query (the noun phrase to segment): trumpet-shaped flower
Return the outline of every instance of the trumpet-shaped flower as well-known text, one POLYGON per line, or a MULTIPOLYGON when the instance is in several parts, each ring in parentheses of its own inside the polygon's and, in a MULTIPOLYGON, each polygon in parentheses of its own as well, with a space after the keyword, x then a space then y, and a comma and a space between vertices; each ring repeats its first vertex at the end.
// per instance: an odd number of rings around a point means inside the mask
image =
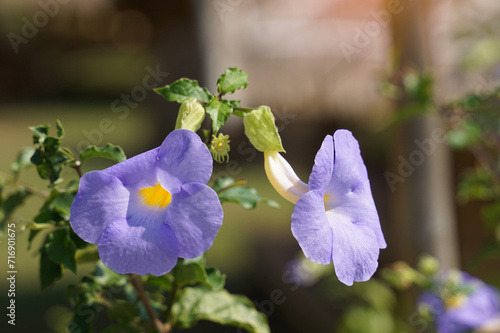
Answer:
POLYGON ((374 274, 378 265, 379 250, 386 247, 377 212, 371 192, 367 171, 361 156, 357 141, 348 130, 337 130, 333 136, 327 135, 315 158, 314 166, 307 185, 300 180, 285 159, 276 152, 265 152, 265 167, 269 180, 280 194, 295 205, 292 215, 292 231, 306 257, 313 262, 326 265, 332 262, 339 280, 347 285, 352 285, 354 281, 366 281, 374 274))
POLYGON ((118 273, 129 273, 161 275, 167 273, 176 265, 178 257, 188 259, 198 257, 210 247, 222 223, 223 212, 217 194, 207 184, 212 172, 212 160, 209 150, 196 134, 188 130, 180 129, 169 134, 160 147, 145 152, 101 171, 88 172, 81 178, 79 190, 72 205, 70 222, 73 229, 82 239, 90 243, 97 244, 100 257, 103 263, 118 273))
POLYGON ((469 332, 484 326, 496 318, 500 318, 500 294, 496 289, 486 284, 480 280, 463 272, 455 271, 450 271, 437 277, 434 282, 432 289, 423 293, 420 297, 419 302, 421 307, 427 308, 434 317, 437 330, 440 333, 462 333, 469 332))

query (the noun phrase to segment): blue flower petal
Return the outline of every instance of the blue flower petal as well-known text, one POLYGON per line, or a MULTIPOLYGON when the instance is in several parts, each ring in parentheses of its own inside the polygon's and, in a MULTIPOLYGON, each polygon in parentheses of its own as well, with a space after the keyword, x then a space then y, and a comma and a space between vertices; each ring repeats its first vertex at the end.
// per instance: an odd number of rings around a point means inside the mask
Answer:
POLYGON ((376 236, 372 229, 367 225, 363 223, 352 223, 349 217, 329 212, 327 214, 333 234, 333 249, 332 253, 333 263, 337 277, 340 281, 349 286, 355 281, 360 282, 367 281, 375 272, 378 266, 379 248, 376 236))
POLYGON ((156 163, 159 147, 146 152, 142 153, 110 167, 101 171, 119 178, 118 179, 122 182, 125 187, 132 189, 137 189, 155 186, 159 183, 156 177, 156 163))
POLYGON ((324 140, 322 144, 315 157, 314 165, 311 174, 309 178, 309 190, 319 190, 324 192, 330 181, 332 177, 332 173, 334 160, 334 149, 333 138, 331 135, 327 135, 324 140))
POLYGON ((170 226, 159 221, 152 220, 146 221, 139 219, 132 218, 128 219, 119 219, 110 224, 104 231, 98 243, 98 249, 101 260, 107 266, 119 274, 134 273, 141 275, 151 274, 157 276, 162 275, 168 272, 176 265, 178 258, 178 244, 174 233, 170 226))
POLYGON ((435 317, 438 331, 445 333, 463 333, 472 331, 480 327, 490 320, 496 318, 500 313, 500 295, 497 289, 486 284, 480 280, 464 272, 460 272, 461 281, 458 285, 471 289, 471 294, 464 294, 465 300, 456 306, 445 307, 440 289, 449 282, 449 272, 446 272, 436 277, 432 290, 423 292, 420 296, 418 302, 420 305, 424 304, 428 306, 435 317))
POLYGON ((332 232, 324 209, 323 198, 323 194, 319 191, 312 190, 308 192, 300 198, 296 204, 292 214, 292 220, 291 229, 294 236, 297 240, 305 256, 310 260, 319 264, 329 264, 332 260, 332 253, 333 241, 332 232))
POLYGON ((179 129, 169 134, 162 144, 158 153, 157 170, 156 174, 162 186, 169 191, 174 192, 179 189, 181 184, 192 182, 206 184, 211 177, 213 164, 211 155, 207 147, 196 134, 189 130, 179 129), (174 182, 177 188, 172 188, 174 182))
MULTIPOLYGON (((455 308, 451 308, 447 309, 441 321, 440 326, 449 327, 453 322, 457 328, 461 328, 463 332, 476 329, 487 321, 494 318, 498 315, 500 315, 499 296, 497 290, 481 282, 480 286, 470 294, 462 305, 455 308)), ((458 333, 458 330, 453 331, 458 333)))
POLYGON ((119 179, 101 171, 93 171, 87 173, 80 179, 79 190, 74 200, 70 210, 70 223, 73 229, 78 236, 89 243, 97 244, 102 233, 109 224, 118 219, 126 217, 129 199, 130 195, 128 190, 123 186, 119 179))
POLYGON ((330 201, 331 205, 327 209, 332 209, 337 213, 350 217, 352 222, 362 222, 367 224, 373 231, 376 235, 379 248, 384 248, 387 246, 381 229, 380 222, 372 194, 366 168, 360 153, 358 142, 348 130, 337 130, 334 134, 333 138, 334 148, 334 161, 331 179, 326 189, 326 194, 330 195, 330 201))
POLYGON ((222 224, 223 214, 219 199, 215 191, 206 185, 195 183, 190 183, 182 186, 181 191, 174 196, 172 202, 167 210, 166 222, 174 230, 179 246, 179 257, 187 259, 196 258, 210 248, 219 229, 222 224))

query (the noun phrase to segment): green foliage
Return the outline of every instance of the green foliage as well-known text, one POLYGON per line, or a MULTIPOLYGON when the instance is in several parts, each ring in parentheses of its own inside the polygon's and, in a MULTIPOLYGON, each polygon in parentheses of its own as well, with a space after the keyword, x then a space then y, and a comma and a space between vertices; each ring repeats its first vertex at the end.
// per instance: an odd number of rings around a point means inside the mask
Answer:
POLYGON ((173 316, 175 319, 175 325, 185 329, 193 326, 200 320, 208 320, 222 324, 236 326, 244 328, 250 332, 259 333, 265 333, 270 332, 265 315, 257 311, 250 300, 244 296, 230 294, 226 289, 216 290, 211 290, 201 286, 193 288, 186 288, 180 294, 173 308, 173 316))
POLYGON ((231 67, 226 69, 224 74, 220 76, 217 82, 218 92, 223 95, 228 93, 232 93, 236 90, 246 88, 248 84, 248 74, 245 72, 235 67, 231 67))
POLYGON ((260 107, 246 114, 243 119, 245 135, 247 136, 254 147, 261 152, 272 151, 284 152, 279 134, 275 123, 275 119, 269 107, 267 106, 260 106, 260 107))
POLYGON ((473 200, 493 200, 500 192, 500 188, 494 185, 493 176, 490 172, 481 168, 477 168, 463 173, 460 177, 457 189, 457 201, 464 203, 473 200))
POLYGON ((26 147, 22 149, 18 155, 16 160, 11 164, 11 170, 13 173, 15 177, 17 177, 21 171, 28 169, 32 164, 31 163, 31 158, 35 152, 35 148, 33 147, 26 147))
POLYGON ((198 81, 185 78, 181 78, 171 84, 161 88, 159 88, 153 90, 162 96, 169 101, 181 103, 191 98, 195 98, 201 102, 208 103, 211 97, 211 95, 208 89, 199 86, 198 81))
MULTIPOLYGON (((44 201, 35 217, 23 223, 22 229, 29 230, 28 240, 30 248, 34 239, 40 234, 44 237, 38 252, 40 256, 40 285, 42 290, 49 288, 62 278, 67 268, 75 274, 80 263, 96 263, 95 272, 82 278, 80 283, 69 288, 68 296, 75 310, 73 318, 67 325, 69 332, 92 332, 98 317, 105 314, 112 323, 102 332, 150 332, 155 331, 150 319, 156 315, 160 321, 166 320, 167 324, 177 328, 193 327, 200 320, 208 320, 225 325, 237 326, 256 333, 269 332, 267 320, 245 296, 231 294, 224 288, 226 276, 216 268, 207 266, 203 256, 190 260, 180 259, 172 271, 162 276, 139 276, 117 274, 98 260, 98 246, 84 241, 72 230, 69 222, 71 206, 78 190, 78 180, 63 184, 62 173, 66 166, 75 169, 78 176, 82 177, 81 164, 92 158, 103 158, 118 162, 124 161, 127 157, 119 146, 108 144, 104 147, 88 146, 75 158, 70 150, 61 144, 65 133, 61 122, 56 120, 55 135, 51 135, 49 123, 31 127, 34 147, 25 147, 11 165, 11 176, 0 176, 0 221, 2 225, 13 219, 15 211, 32 195, 38 196, 44 201), (20 174, 32 164, 35 166, 40 177, 49 181, 49 190, 41 191, 21 182, 20 174)), ((246 126, 261 126, 271 133, 272 139, 264 135, 264 140, 270 141, 282 151, 281 140, 278 147, 275 140, 278 135, 270 109, 263 107, 254 110, 240 106, 240 100, 223 100, 222 96, 247 87, 249 74, 235 67, 226 69, 217 82, 217 95, 212 94, 195 80, 183 78, 155 91, 169 101, 182 103, 175 128, 187 128, 196 132, 207 113, 212 119, 212 130, 202 130, 207 145, 232 114, 246 118, 246 126)), ((229 177, 217 179, 214 185, 221 202, 235 202, 247 209, 255 208, 260 201, 277 208, 277 202, 259 196, 255 189, 229 177)))
POLYGON ((112 144, 108 144, 103 147, 97 147, 93 145, 87 147, 84 151, 80 153, 80 160, 82 163, 86 160, 90 158, 103 158, 111 160, 117 162, 121 162, 125 160, 126 156, 121 147, 112 144))
POLYGON ((212 120, 212 130, 214 134, 218 132, 219 128, 223 126, 226 122, 233 111, 233 108, 230 102, 224 99, 219 100, 216 96, 213 96, 209 103, 205 107, 207 112, 212 120))
POLYGON ((201 257, 196 259, 186 260, 180 260, 172 271, 175 282, 178 286, 182 288, 189 285, 195 285, 199 284, 207 286, 214 290, 223 288, 225 281, 225 275, 221 273, 217 269, 205 267, 201 257))
POLYGON ((44 250, 50 259, 54 262, 62 265, 66 267, 75 273, 76 273, 76 262, 75 257, 76 249, 76 245, 70 237, 68 228, 62 228, 48 235, 44 245, 44 250))
POLYGON ((33 142, 36 146, 36 150, 31 158, 31 162, 35 165, 39 175, 43 179, 48 179, 50 182, 50 186, 53 186, 59 182, 60 182, 60 175, 64 166, 72 162, 75 160, 70 150, 61 146, 61 139, 64 133, 62 126, 59 121, 57 124, 57 137, 49 136, 49 125, 47 124, 31 127, 30 128, 33 132, 33 142))
POLYGON ((62 265, 53 261, 48 253, 45 247, 41 247, 40 252, 41 256, 40 261, 40 282, 41 290, 44 290, 53 285, 56 281, 61 279, 63 275, 62 265))
POLYGON ((396 75, 392 82, 385 82, 382 87, 382 91, 387 97, 398 101, 398 110, 391 117, 388 122, 388 128, 389 128, 423 115, 428 114, 436 110, 436 106, 433 97, 433 90, 434 82, 433 77, 430 73, 420 72, 414 69, 409 68, 396 75))
POLYGON ((481 136, 481 128, 475 124, 466 122, 464 123, 458 128, 450 130, 447 135, 447 141, 450 146, 451 147, 458 150, 467 148, 471 147, 475 145, 480 142, 481 136))
POLYGON ((347 310, 342 319, 342 323, 338 330, 341 333, 383 333, 398 332, 391 312, 386 310, 379 310, 368 307, 354 307, 348 310, 347 310), (361 321, 360 318, 364 318, 361 321))
POLYGON ((11 218, 15 210, 21 206, 24 202, 26 198, 28 198, 32 193, 24 188, 20 188, 13 193, 9 194, 5 200, 1 196, 2 193, 0 191, 0 230, 4 230, 5 225, 11 218))
POLYGON ((224 176, 217 179, 212 187, 218 194, 221 203, 227 202, 231 202, 239 204, 245 209, 252 209, 256 207, 259 202, 263 202, 274 208, 279 208, 279 205, 276 201, 264 198, 259 195, 256 189, 249 186, 245 186, 244 183, 237 182, 231 177, 224 176))
POLYGON ((240 100, 231 100, 230 103, 232 105, 233 109, 235 108, 239 108, 240 106, 240 100))

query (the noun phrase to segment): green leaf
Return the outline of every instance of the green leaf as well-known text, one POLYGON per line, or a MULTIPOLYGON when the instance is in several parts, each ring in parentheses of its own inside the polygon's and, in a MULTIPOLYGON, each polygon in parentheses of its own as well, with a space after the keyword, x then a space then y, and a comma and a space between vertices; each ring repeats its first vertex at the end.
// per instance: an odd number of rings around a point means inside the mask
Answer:
POLYGON ((455 149, 464 149, 474 145, 478 143, 481 139, 482 132, 480 127, 476 124, 466 122, 459 128, 451 130, 447 133, 447 141, 450 146, 455 149))
POLYGON ((201 283, 205 283, 207 280, 207 275, 204 267, 201 263, 197 262, 188 261, 184 260, 185 261, 179 261, 172 271, 175 281, 181 288, 187 285, 192 285, 201 283))
POLYGON ((226 289, 218 290, 211 290, 201 287, 183 289, 174 305, 172 310, 176 325, 186 329, 193 326, 200 320, 207 320, 225 325, 230 325, 240 327, 245 329, 252 333, 266 333, 270 332, 266 316, 256 310, 254 305, 247 297, 240 295, 232 295, 226 289))
POLYGON ((89 305, 79 303, 75 308, 75 313, 73 319, 66 324, 67 331, 73 333, 73 332, 78 333, 89 333, 93 332, 92 326, 97 319, 97 314, 100 312, 97 310, 97 306, 89 305))
POLYGON ((212 289, 217 290, 221 289, 224 287, 226 279, 226 275, 221 273, 217 268, 211 267, 210 268, 206 268, 207 279, 207 283, 212 289))
POLYGON ((36 150, 31 158, 31 162, 36 166, 38 173, 41 178, 50 180, 50 185, 53 186, 60 180, 59 178, 65 164, 72 162, 74 159, 70 150, 69 149, 60 147, 60 139, 56 138, 57 137, 46 136, 36 150))
POLYGON ((33 147, 26 147, 21 150, 16 159, 11 165, 11 170, 15 175, 19 174, 22 170, 24 170, 28 168, 32 165, 31 162, 31 158, 35 152, 35 148, 33 147))
POLYGON ((58 120, 56 120, 56 126, 57 136, 59 139, 63 138, 64 134, 64 129, 60 121, 58 120))
POLYGON ((0 225, 2 229, 4 225, 11 217, 14 211, 18 208, 23 204, 27 197, 29 197, 32 193, 24 189, 19 189, 19 190, 11 194, 4 200, 2 200, 0 207, 0 225))
POLYGON ((219 100, 215 95, 205 107, 206 111, 212 119, 212 126, 213 134, 217 133, 220 127, 222 127, 226 122, 231 114, 233 109, 229 101, 223 99, 219 100))
POLYGON ((79 249, 77 246, 77 250, 75 254, 75 259, 78 265, 79 264, 86 263, 90 263, 94 264, 99 260, 99 256, 98 252, 97 245, 93 245, 89 246, 88 243, 85 248, 79 249))
POLYGON ((40 250, 41 255, 40 264, 40 277, 41 289, 42 291, 53 285, 56 281, 61 279, 63 275, 62 266, 51 259, 43 246, 40 250))
POLYGON ((240 107, 240 100, 231 100, 230 103, 231 104, 233 108, 240 107))
POLYGON ((185 78, 181 78, 171 84, 161 88, 154 89, 155 92, 159 94, 165 98, 169 101, 173 101, 181 103, 191 98, 195 98, 201 102, 208 103, 210 99, 211 95, 209 91, 205 88, 199 86, 198 81, 185 78))
POLYGON ((248 83, 248 74, 245 72, 235 67, 231 67, 226 69, 224 74, 220 76, 217 82, 218 92, 221 94, 233 93, 236 89, 243 89, 247 87, 248 83))
POLYGON ((87 247, 90 244, 80 238, 73 230, 73 229, 70 228, 70 236, 71 240, 75 243, 77 249, 83 249, 87 247))
POLYGON ((108 144, 103 147, 97 147, 94 145, 88 146, 85 151, 80 153, 80 160, 82 163, 86 160, 90 158, 103 158, 111 160, 117 162, 121 162, 126 160, 126 156, 124 152, 121 147, 116 145, 108 144))
POLYGON ((167 275, 159 276, 155 276, 149 275, 147 281, 148 285, 160 287, 162 289, 170 292, 172 289, 173 284, 174 280, 172 275, 170 274, 165 274, 167 275))
POLYGON ((493 200, 496 196, 496 191, 499 189, 493 186, 494 182, 492 176, 487 170, 479 169, 472 170, 468 172, 464 172, 460 177, 457 187, 457 200, 462 203, 467 202, 471 200, 493 200))
POLYGON ((172 271, 174 277, 175 283, 181 287, 184 287, 188 285, 202 284, 213 289, 221 289, 225 283, 225 275, 215 268, 206 268, 202 257, 188 260, 180 260, 172 271))
POLYGON ((77 192, 77 189, 73 187, 66 188, 68 189, 53 188, 49 196, 46 200, 44 204, 41 208, 39 213, 34 219, 35 222, 40 223, 54 222, 69 221, 70 213, 70 209, 75 196, 77 192))
POLYGON ((262 152, 273 151, 284 152, 279 134, 275 123, 275 119, 269 107, 267 106, 260 106, 260 107, 250 112, 245 114, 243 121, 245 134, 256 149, 262 152))
POLYGON ((47 239, 45 243, 45 250, 50 259, 55 262, 59 264, 63 265, 75 273, 76 273, 76 261, 75 259, 76 247, 75 243, 71 240, 69 232, 67 229, 63 228, 64 229, 59 229, 52 233, 48 235, 47 239))
POLYGON ((232 186, 236 183, 234 179, 230 177, 220 177, 214 182, 213 188, 218 194, 221 203, 227 202, 231 202, 240 204, 243 208, 248 209, 252 209, 256 207, 257 203, 263 202, 274 208, 278 208, 279 204, 275 201, 264 198, 259 195, 256 189, 249 186, 244 186, 240 185, 232 186))
POLYGON ((30 229, 28 239, 28 250, 30 250, 32 245, 32 243, 35 237, 40 233, 41 229, 30 229))
MULTIPOLYGON (((217 192, 219 192, 235 184, 235 179, 231 177, 227 176, 224 176, 217 178, 212 186, 213 190, 217 192)), ((243 183, 246 184, 246 182, 243 183)))
POLYGON ((33 142, 34 144, 43 143, 45 139, 48 135, 50 124, 41 124, 43 125, 33 126, 29 127, 29 128, 33 133, 33 142))

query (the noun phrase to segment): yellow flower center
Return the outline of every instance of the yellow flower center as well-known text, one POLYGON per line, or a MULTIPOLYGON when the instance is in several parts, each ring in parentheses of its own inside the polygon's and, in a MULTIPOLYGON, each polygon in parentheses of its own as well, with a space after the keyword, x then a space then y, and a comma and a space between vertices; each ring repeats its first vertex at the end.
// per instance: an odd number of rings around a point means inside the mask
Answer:
POLYGON ((324 200, 324 206, 325 210, 329 210, 328 207, 329 209, 329 204, 328 204, 330 199, 330 195, 326 194, 325 193, 323 200, 324 198, 323 202, 324 200))
POLYGON ((139 191, 143 201, 146 205, 163 208, 169 205, 171 201, 171 194, 167 191, 158 183, 156 186, 152 187, 144 188, 139 191))
POLYGON ((215 145, 214 149, 219 152, 223 151, 225 147, 225 143, 222 141, 218 141, 215 145))

